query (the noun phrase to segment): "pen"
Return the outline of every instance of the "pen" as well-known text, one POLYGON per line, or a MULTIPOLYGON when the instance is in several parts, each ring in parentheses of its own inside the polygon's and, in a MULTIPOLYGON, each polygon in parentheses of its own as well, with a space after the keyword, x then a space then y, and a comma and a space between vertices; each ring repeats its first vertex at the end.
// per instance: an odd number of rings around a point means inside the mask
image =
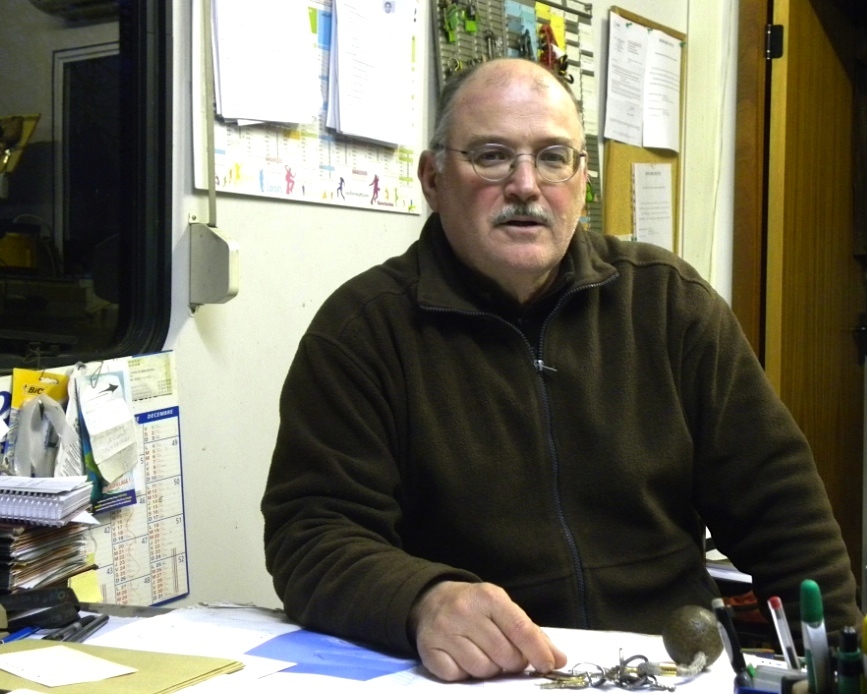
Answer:
POLYGON ((91 622, 96 618, 93 616, 88 616, 73 622, 53 632, 44 638, 44 640, 55 641, 68 641, 72 635, 91 622))
POLYGON ((101 614, 82 621, 82 627, 75 631, 65 640, 69 642, 82 642, 103 626, 108 621, 109 616, 105 614, 101 614))
POLYGON ((858 635, 855 628, 848 626, 841 629, 841 641, 837 653, 837 694, 860 694, 861 688, 861 680, 862 670, 861 654, 858 644, 858 635))
POLYGON ((11 633, 0 641, 0 644, 4 644, 26 638, 39 630, 39 627, 33 626, 28 626, 11 633))
POLYGON ((752 677, 749 673, 731 617, 722 599, 715 597, 712 601, 712 607, 717 620, 719 633, 732 667, 735 673, 735 687, 752 687, 752 677))
POLYGON ((781 600, 778 596, 771 596, 768 601, 770 612, 778 638, 783 656, 787 666, 789 669, 800 670, 800 663, 788 623, 781 600))
POLYGON ((818 584, 809 578, 801 582, 800 601, 800 606, 805 658, 806 659, 810 694, 831 694, 831 669, 829 649, 824 619, 822 598, 818 584))

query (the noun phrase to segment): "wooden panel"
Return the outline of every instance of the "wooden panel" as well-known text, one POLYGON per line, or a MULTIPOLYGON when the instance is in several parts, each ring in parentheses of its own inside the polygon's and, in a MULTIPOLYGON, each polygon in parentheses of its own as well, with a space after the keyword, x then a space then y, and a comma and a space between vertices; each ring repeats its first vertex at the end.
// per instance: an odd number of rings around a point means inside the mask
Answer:
POLYGON ((784 57, 772 62, 767 237, 767 272, 765 365, 768 375, 808 437, 860 579, 861 540, 863 405, 863 374, 858 362, 852 331, 865 304, 860 268, 853 254, 852 213, 853 92, 851 70, 854 49, 852 28, 824 8, 819 15, 810 0, 775 0, 774 22, 785 27, 784 57))

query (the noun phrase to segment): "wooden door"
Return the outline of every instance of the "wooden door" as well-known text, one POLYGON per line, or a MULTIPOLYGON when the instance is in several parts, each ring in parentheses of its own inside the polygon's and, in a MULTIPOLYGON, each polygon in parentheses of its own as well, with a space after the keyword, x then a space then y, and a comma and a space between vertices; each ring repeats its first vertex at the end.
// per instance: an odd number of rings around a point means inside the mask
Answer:
POLYGON ((853 100, 854 30, 834 4, 825 0, 773 0, 770 11, 765 0, 742 0, 739 94, 736 194, 733 305, 777 390, 808 437, 848 547, 859 584, 862 558, 862 445, 864 434, 864 377, 853 335, 865 302, 861 265, 855 255, 853 227, 853 100), (764 25, 768 10, 772 24, 783 26, 783 56, 767 62, 764 55, 764 25))

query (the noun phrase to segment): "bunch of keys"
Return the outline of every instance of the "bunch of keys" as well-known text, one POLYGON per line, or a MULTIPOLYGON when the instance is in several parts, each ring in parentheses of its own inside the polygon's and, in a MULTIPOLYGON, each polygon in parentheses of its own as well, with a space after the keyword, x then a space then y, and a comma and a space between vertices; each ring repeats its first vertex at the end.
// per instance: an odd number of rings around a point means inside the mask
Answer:
MULTIPOLYGON (((569 672, 555 671, 540 675, 551 681, 540 685, 541 689, 577 689, 600 688, 607 683, 619 689, 641 691, 675 691, 675 687, 661 684, 651 670, 660 670, 660 664, 653 664, 655 667, 648 667, 649 659, 642 655, 635 655, 625 659, 621 650, 619 656, 619 664, 609 668, 590 663, 580 663, 572 667, 569 672)), ((676 674, 676 669, 673 665, 671 674, 676 674)), ((666 669, 663 665, 662 670, 666 669)))

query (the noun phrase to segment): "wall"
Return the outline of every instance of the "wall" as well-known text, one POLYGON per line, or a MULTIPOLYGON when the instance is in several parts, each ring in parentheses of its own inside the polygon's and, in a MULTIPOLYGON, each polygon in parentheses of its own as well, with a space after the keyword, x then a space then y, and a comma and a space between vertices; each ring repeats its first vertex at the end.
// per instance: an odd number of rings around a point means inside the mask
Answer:
MULTIPOLYGON (((277 403, 282 382, 300 337, 320 304, 342 282, 366 268, 404 250, 416 237, 427 210, 417 217, 224 195, 218 196, 218 226, 232 234, 241 247, 241 282, 239 295, 227 304, 202 307, 192 316, 188 308, 188 213, 207 219, 207 196, 193 190, 190 110, 189 2, 175 0, 175 132, 173 318, 166 347, 176 350, 180 384, 190 595, 180 603, 227 600, 273 606, 279 604, 264 567, 259 506, 278 422, 277 403)), ((735 25, 717 20, 737 13, 723 0, 656 0, 652 3, 635 0, 616 4, 681 31, 695 32, 702 40, 690 39, 685 163, 687 168, 684 254, 727 296, 725 259, 731 236, 726 212, 731 204, 727 130, 718 128, 728 90, 723 88, 724 75, 733 75, 729 35, 735 25)), ((431 55, 430 9, 421 12, 419 55, 431 55)), ((594 2, 598 41, 602 42, 604 17, 610 3, 594 2)), ((428 121, 435 80, 431 69, 427 70, 428 121)), ((418 133, 420 151, 428 133, 418 133)), ((600 44, 597 59, 604 65, 600 44)))

